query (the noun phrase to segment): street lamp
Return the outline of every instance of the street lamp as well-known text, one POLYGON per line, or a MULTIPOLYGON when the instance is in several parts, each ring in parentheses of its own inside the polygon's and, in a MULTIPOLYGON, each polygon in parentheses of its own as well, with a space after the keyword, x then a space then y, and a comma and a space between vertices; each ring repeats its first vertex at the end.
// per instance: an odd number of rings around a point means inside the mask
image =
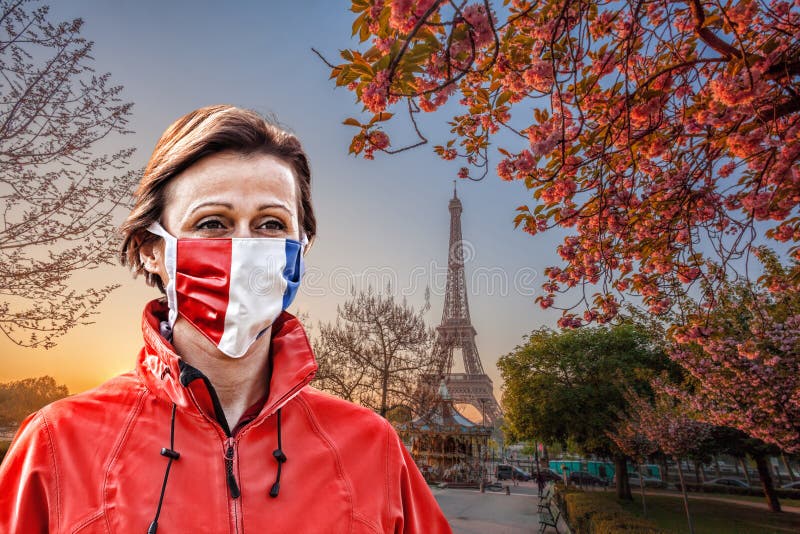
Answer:
MULTIPOLYGON (((479 399, 481 406, 481 415, 482 413, 481 427, 485 429, 485 405, 486 399, 482 398, 479 399)), ((487 477, 488 473, 488 469, 487 469, 484 460, 481 467, 481 487, 483 487, 483 480, 487 477)), ((486 445, 488 448, 488 439, 486 445)))
POLYGON ((539 457, 538 453, 539 445, 538 443, 534 443, 534 456, 536 467, 537 485, 539 492, 541 498, 541 493, 543 486, 541 482, 541 477, 539 457))

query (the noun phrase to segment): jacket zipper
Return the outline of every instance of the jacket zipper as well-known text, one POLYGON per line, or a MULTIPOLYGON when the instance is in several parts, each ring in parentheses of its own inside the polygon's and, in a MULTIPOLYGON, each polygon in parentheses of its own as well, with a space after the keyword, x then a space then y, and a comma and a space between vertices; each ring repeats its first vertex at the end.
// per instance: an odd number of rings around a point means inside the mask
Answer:
MULTIPOLYGON (((224 436, 226 446, 224 458, 227 484, 232 501, 232 521, 235 532, 239 533, 239 510, 241 492, 235 476, 234 468, 235 450, 235 440, 227 426, 223 427, 219 421, 210 418, 200 406, 191 389, 186 388, 189 395, 195 407, 202 416, 218 428, 224 436)), ((272 416, 278 409, 282 407, 299 394, 309 380, 304 380, 302 385, 296 386, 292 392, 284 396, 274 407, 272 411, 267 417, 272 416)), ((212 402, 214 401, 215 393, 212 393, 212 402)))
POLYGON ((225 463, 227 478, 227 482, 231 498, 236 499, 241 496, 240 489, 236 480, 234 472, 234 437, 227 437, 227 447, 225 457, 225 463))

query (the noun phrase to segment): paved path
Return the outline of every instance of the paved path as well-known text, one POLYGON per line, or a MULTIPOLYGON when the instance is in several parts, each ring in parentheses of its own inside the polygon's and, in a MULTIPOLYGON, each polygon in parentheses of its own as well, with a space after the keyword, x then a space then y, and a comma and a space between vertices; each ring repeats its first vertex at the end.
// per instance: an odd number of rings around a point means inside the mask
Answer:
MULTIPOLYGON (((432 488, 433 493, 439 503, 455 534, 528 534, 538 532, 539 528, 537 510, 538 498, 533 484, 523 483, 518 486, 511 486, 511 494, 488 492, 481 494, 478 490, 432 488)), ((711 495, 695 494, 689 493, 690 499, 716 501, 758 508, 767 508, 764 503, 717 497, 711 495)), ((681 494, 677 492, 648 490, 648 495, 654 494, 680 498, 681 494)), ((791 513, 800 513, 800 508, 783 505, 783 511, 791 513)), ((559 520, 559 532, 566 532, 566 525, 559 520)), ((555 532, 551 527, 547 532, 555 532)), ((639 497, 637 492, 633 498, 639 497)))
MULTIPOLYGON (((455 534, 528 534, 538 532, 539 527, 537 511, 538 499, 534 485, 511 486, 511 494, 488 492, 482 494, 476 490, 431 488, 455 534)), ((560 526, 560 532, 565 532, 564 528, 560 526)), ((553 532, 552 527, 548 532, 553 532)))

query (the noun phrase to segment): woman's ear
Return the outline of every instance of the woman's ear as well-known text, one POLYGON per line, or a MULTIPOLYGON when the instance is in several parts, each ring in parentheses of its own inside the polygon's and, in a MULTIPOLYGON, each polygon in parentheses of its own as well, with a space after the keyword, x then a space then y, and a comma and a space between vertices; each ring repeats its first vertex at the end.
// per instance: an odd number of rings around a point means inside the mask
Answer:
POLYGON ((165 274, 164 259, 164 239, 156 236, 150 235, 149 236, 136 238, 140 241, 138 248, 139 258, 143 268, 149 273, 161 276, 162 280, 165 274))

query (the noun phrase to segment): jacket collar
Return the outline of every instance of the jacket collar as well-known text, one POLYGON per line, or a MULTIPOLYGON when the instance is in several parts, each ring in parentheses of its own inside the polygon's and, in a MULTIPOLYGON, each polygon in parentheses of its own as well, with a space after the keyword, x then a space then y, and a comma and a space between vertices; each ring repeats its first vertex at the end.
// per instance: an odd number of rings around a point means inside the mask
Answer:
MULTIPOLYGON (((137 372, 148 388, 157 395, 185 410, 194 411, 198 409, 209 418, 216 420, 213 404, 204 383, 198 379, 187 386, 182 385, 180 379, 180 359, 171 343, 160 334, 160 322, 166 318, 168 310, 166 302, 161 298, 148 303, 143 313, 142 324, 144 347, 140 353, 137 365, 137 372)), ((286 403, 313 379, 317 365, 306 334, 299 320, 284 310, 272 325, 270 346, 272 363, 272 373, 266 402, 257 418, 269 416, 286 403)))

